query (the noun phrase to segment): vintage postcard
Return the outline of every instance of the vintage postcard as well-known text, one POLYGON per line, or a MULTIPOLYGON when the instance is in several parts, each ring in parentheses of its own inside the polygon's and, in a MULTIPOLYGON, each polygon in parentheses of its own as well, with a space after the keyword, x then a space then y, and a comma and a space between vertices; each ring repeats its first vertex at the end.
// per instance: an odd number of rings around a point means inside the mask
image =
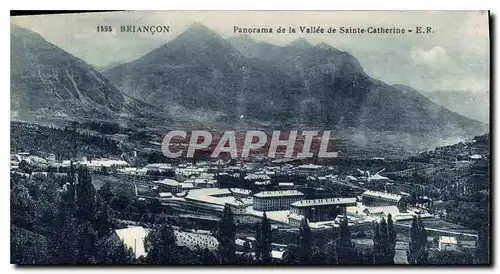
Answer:
POLYGON ((490 265, 490 44, 488 11, 121 11, 56 14, 10 15, 10 135, 11 263, 18 265, 80 264, 245 265, 439 265, 490 265))

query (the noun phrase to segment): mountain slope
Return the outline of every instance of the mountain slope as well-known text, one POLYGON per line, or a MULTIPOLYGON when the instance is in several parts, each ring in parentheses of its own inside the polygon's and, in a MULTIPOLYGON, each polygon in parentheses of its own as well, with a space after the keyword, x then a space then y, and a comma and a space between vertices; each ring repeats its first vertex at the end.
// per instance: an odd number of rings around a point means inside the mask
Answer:
POLYGON ((489 122, 489 114, 490 108, 489 95, 489 91, 479 91, 475 92, 463 91, 453 91, 445 90, 443 91, 438 91, 426 92, 425 96, 437 103, 453 111, 472 119, 487 123, 489 122))
POLYGON ((145 103, 124 94, 117 89, 102 75, 82 60, 72 55, 52 44, 36 33, 11 24, 11 116, 15 118, 28 119, 38 116, 64 118, 115 119, 127 117, 131 118, 140 117, 155 116, 159 110, 145 103))
POLYGON ((254 121, 272 127, 298 128, 319 127, 342 130, 351 129, 416 133, 431 133, 448 135, 477 133, 485 130, 485 125, 459 115, 437 105, 415 90, 391 86, 371 78, 363 70, 358 60, 351 55, 324 44, 313 46, 302 38, 283 47, 255 41, 248 37, 233 38, 226 41, 214 32, 196 23, 175 39, 135 61, 112 68, 103 74, 125 93, 165 109, 170 109, 174 106, 184 109, 217 113, 219 120, 230 125, 244 125, 254 121))

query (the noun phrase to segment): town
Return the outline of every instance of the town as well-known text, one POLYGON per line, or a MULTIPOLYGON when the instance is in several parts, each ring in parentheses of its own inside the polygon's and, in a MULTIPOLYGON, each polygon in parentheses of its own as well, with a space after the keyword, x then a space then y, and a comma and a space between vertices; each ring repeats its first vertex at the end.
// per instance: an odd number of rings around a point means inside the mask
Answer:
MULTIPOLYGON (((221 248, 220 226, 229 211, 234 228, 232 240, 236 255, 245 257, 245 263, 262 263, 262 229, 258 226, 262 223, 268 224, 268 263, 306 263, 291 250, 302 233, 309 233, 309 248, 316 246, 322 247, 337 239, 338 232, 345 228, 349 231, 356 254, 347 259, 360 263, 394 263, 398 264, 419 263, 420 259, 410 257, 411 241, 417 225, 426 226, 418 229, 425 237, 424 245, 435 252, 448 251, 466 255, 459 257, 467 262, 476 251, 479 232, 445 220, 446 210, 436 205, 440 202, 433 191, 420 185, 389 178, 385 173, 395 174, 382 167, 386 159, 375 157, 367 161, 379 163, 380 169, 366 170, 358 168, 346 170, 336 165, 325 165, 304 163, 304 159, 286 158, 277 159, 264 157, 241 160, 226 158, 200 160, 186 159, 175 162, 156 162, 138 166, 129 163, 126 157, 63 159, 52 154, 31 153, 19 151, 11 154, 11 174, 20 180, 49 181, 59 178, 61 189, 66 190, 75 182, 79 183, 87 172, 99 198, 99 193, 109 191, 106 202, 111 208, 109 231, 105 235, 118 245, 121 243, 132 252, 135 262, 148 257, 147 238, 158 225, 167 223, 175 238, 175 244, 190 250, 206 250, 217 253, 221 248), (388 261, 377 261, 372 253, 376 245, 379 224, 389 225, 391 232, 379 232, 386 236, 391 235, 392 254, 388 261)), ((460 164, 469 164, 483 159, 485 155, 474 154, 462 157, 460 164)), ((317 250, 315 256, 329 257, 317 250)), ((317 263, 332 263, 325 258, 317 263)), ((299 254, 302 247, 299 240, 297 245, 299 254)), ((342 263, 342 258, 335 258, 335 262, 342 263)), ((236 263, 240 259, 235 259, 229 263, 236 263)), ((341 247, 336 243, 337 252, 341 247)))

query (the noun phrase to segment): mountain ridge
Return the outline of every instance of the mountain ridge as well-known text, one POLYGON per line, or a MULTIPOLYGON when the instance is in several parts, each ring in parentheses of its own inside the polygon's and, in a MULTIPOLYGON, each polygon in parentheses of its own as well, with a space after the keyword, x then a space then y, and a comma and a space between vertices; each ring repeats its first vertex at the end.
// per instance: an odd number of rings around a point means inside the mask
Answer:
POLYGON ((149 110, 156 110, 153 106, 124 94, 109 82, 107 78, 86 62, 51 43, 36 32, 11 24, 11 119, 31 120, 41 116, 65 119, 106 119, 116 120, 125 118, 151 117, 156 115, 149 110))
POLYGON ((106 71, 104 75, 124 92, 162 108, 168 108, 173 104, 190 109, 217 111, 223 112, 219 119, 229 124, 240 125, 248 121, 264 121, 275 127, 300 127, 355 128, 367 130, 417 132, 432 132, 438 134, 467 134, 484 129, 484 125, 443 108, 429 100, 418 91, 398 88, 374 79, 365 73, 360 63, 354 56, 325 44, 313 46, 303 38, 284 46, 278 46, 263 42, 258 42, 250 37, 233 37, 226 40, 204 26, 200 35, 198 24, 194 31, 191 27, 185 32, 139 59, 106 71), (167 65, 158 66, 147 60, 153 60, 167 65), (183 58, 171 58, 175 55, 183 58))

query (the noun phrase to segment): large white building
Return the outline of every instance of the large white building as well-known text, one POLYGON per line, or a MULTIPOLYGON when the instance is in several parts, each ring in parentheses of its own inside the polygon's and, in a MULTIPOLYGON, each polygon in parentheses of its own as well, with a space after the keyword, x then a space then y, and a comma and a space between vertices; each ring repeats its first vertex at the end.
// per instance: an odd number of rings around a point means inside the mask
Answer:
POLYGON ((131 166, 127 162, 123 160, 105 159, 97 159, 89 161, 85 159, 86 160, 82 161, 77 162, 81 165, 84 165, 93 170, 99 170, 102 168, 122 169, 131 166))
POLYGON ((276 211, 289 209, 290 205, 294 202, 304 199, 304 194, 296 190, 282 190, 280 191, 263 191, 258 193, 253 196, 253 208, 258 211, 276 211))
POLYGON ((335 220, 338 215, 342 215, 346 212, 346 208, 350 206, 356 206, 356 198, 326 198, 324 199, 301 200, 291 204, 290 209, 290 213, 306 217, 309 221, 314 222, 326 221, 335 220))

